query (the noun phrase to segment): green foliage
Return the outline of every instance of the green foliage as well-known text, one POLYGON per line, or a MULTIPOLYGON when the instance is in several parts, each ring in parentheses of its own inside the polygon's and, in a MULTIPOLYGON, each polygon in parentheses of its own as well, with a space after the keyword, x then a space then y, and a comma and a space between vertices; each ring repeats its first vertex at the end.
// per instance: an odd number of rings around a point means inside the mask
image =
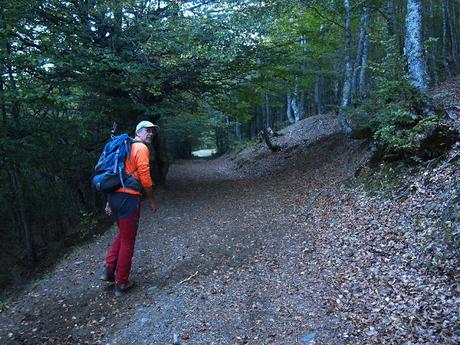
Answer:
POLYGON ((431 110, 427 111, 430 105, 427 95, 421 93, 412 86, 404 70, 404 62, 397 51, 393 40, 384 43, 387 53, 382 62, 373 64, 371 69, 375 75, 375 87, 371 94, 355 109, 349 110, 352 121, 357 129, 373 138, 378 146, 384 148, 387 154, 406 157, 415 157, 425 154, 421 149, 430 135, 443 126, 440 117, 431 110))
POLYGON ((94 213, 81 210, 80 213, 80 223, 81 227, 79 231, 79 235, 81 239, 85 239, 89 237, 94 235, 98 222, 94 213))
POLYGON ((209 137, 213 137, 213 124, 207 113, 195 114, 187 114, 179 114, 173 117, 169 117, 163 121, 162 126, 165 130, 165 134, 167 139, 167 146, 173 158, 190 158, 192 150, 197 149, 202 147, 203 141, 209 142, 209 137))
POLYGON ((388 104, 385 108, 378 111, 371 123, 375 129, 374 134, 374 138, 377 142, 386 146, 391 150, 399 152, 406 151, 415 151, 420 148, 421 141, 417 138, 429 128, 436 125, 437 121, 436 117, 421 118, 421 117, 398 104, 388 104))
POLYGON ((395 195, 395 191, 400 191, 406 187, 407 181, 401 177, 410 175, 416 173, 416 168, 402 161, 396 161, 394 162, 389 162, 378 165, 363 172, 358 178, 354 178, 347 181, 346 185, 352 188, 361 187, 370 195, 375 195, 389 198, 398 197, 402 202, 401 195, 395 195))
MULTIPOLYGON (((424 102, 415 96, 412 100, 404 99, 395 99, 393 94, 384 94, 380 91, 371 97, 361 106, 356 110, 352 112, 352 118, 358 128, 364 128, 370 133, 377 144, 385 147, 387 151, 403 155, 404 156, 417 154, 427 138, 427 134, 434 131, 441 126, 441 119, 436 115, 429 116, 419 112, 421 106, 424 102), (385 99, 384 95, 393 100, 393 103, 380 102, 385 99)), ((406 95, 411 93, 406 90, 406 95)))

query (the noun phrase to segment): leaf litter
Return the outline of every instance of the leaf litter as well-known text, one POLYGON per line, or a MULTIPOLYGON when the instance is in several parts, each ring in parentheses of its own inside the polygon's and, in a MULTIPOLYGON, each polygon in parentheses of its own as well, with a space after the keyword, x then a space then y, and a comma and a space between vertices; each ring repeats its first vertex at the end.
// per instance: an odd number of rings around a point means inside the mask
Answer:
MULTIPOLYGON (((97 279, 104 253, 116 232, 115 228, 71 254, 28 292, 6 306, 0 314, 0 342, 7 344, 309 344, 456 344, 460 342, 459 311, 460 306, 459 257, 455 241, 458 225, 455 213, 458 197, 458 162, 447 157, 435 167, 422 167, 412 175, 400 176, 401 189, 391 195, 371 195, 362 187, 347 187, 342 181, 351 177, 361 163, 367 148, 362 142, 350 141, 339 134, 336 117, 324 116, 308 119, 285 131, 285 136, 277 139, 284 150, 274 155, 261 145, 250 150, 212 160, 179 161, 173 165, 168 190, 157 190, 160 209, 155 216, 143 209, 131 275, 138 287, 121 299, 113 298, 113 286, 101 284, 97 279), (330 130, 319 133, 315 129, 321 121, 330 130), (399 197, 401 190, 406 191, 404 198, 399 197)), ((450 158, 458 154, 458 149, 452 149, 450 158)))

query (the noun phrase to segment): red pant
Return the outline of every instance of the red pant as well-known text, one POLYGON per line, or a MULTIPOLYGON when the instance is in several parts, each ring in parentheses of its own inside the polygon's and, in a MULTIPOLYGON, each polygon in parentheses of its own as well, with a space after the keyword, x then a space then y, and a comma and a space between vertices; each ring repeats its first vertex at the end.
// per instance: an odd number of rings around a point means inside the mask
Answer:
POLYGON ((119 232, 112 244, 106 256, 105 263, 108 270, 115 272, 116 284, 127 284, 130 273, 139 218, 140 218, 140 198, 135 196, 124 193, 114 193, 109 195, 109 203, 119 228, 119 232))

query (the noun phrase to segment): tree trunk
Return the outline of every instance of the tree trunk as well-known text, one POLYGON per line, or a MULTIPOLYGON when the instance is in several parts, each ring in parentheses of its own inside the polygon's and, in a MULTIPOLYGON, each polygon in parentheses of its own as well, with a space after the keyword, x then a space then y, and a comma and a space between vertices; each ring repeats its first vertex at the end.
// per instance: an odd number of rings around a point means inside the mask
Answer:
POLYGON ((261 130, 259 134, 260 138, 265 142, 268 147, 272 152, 276 152, 281 150, 281 147, 275 144, 273 144, 270 138, 270 136, 267 130, 265 128, 261 130))
POLYGON ((407 3, 406 27, 405 56, 406 54, 409 75, 411 82, 415 87, 421 90, 428 90, 429 79, 424 53, 422 14, 422 5, 421 0, 408 0, 407 3))
POLYGON ((368 29, 370 18, 370 12, 367 3, 364 6, 363 21, 362 26, 363 24, 363 34, 362 53, 362 57, 359 78, 359 98, 364 99, 367 93, 366 80, 368 61, 368 29))
POLYGON ((293 93, 293 95, 291 97, 291 106, 294 117, 294 122, 296 122, 299 117, 298 112, 299 112, 298 101, 295 93, 293 93))
MULTIPOLYGON (((291 119, 293 113, 295 122, 300 121, 304 116, 304 103, 305 93, 299 90, 301 86, 300 77, 295 75, 295 84, 293 92, 288 96, 288 106, 287 111, 288 119, 292 124, 291 119)), ((307 38, 304 34, 300 38, 300 45, 302 48, 303 52, 307 52, 307 38)), ((304 72, 305 68, 303 63, 300 67, 304 72)))
POLYGON ((394 8, 394 0, 387 0, 387 29, 388 35, 390 38, 394 36, 395 32, 394 31, 394 17, 395 13, 394 8))
POLYGON ((257 110, 255 106, 254 105, 253 114, 253 115, 251 119, 250 128, 250 138, 255 138, 257 135, 258 130, 257 127, 257 110))
POLYGON ((304 111, 303 106, 305 94, 304 92, 300 92, 300 96, 299 97, 298 86, 298 79, 300 78, 296 77, 296 85, 294 90, 292 94, 288 96, 288 108, 287 112, 288 118, 291 123, 299 121, 303 118, 304 114, 304 111), (292 116, 293 114, 293 122, 291 122, 292 116))
POLYGON ((394 30, 395 34, 394 36, 396 45, 401 56, 404 56, 404 47, 406 32, 405 17, 407 13, 407 1, 397 1, 393 0, 394 8, 394 30))
MULTIPOLYGON (((431 65, 431 69, 434 82, 435 85, 437 85, 439 80, 437 64, 435 52, 436 52, 436 46, 432 45, 429 50, 429 61, 431 65)), ((430 0, 429 7, 429 12, 430 20, 427 27, 427 31, 429 31, 431 37, 436 37, 436 33, 435 35, 433 24, 430 24, 435 22, 434 9, 433 0, 430 0)))
POLYGON ((264 94, 264 101, 265 119, 265 128, 267 128, 271 127, 271 116, 269 102, 269 98, 268 94, 264 94))
POLYGON ((27 216, 22 185, 17 167, 13 164, 8 170, 13 189, 14 194, 15 202, 18 212, 20 220, 22 238, 24 242, 26 253, 27 264, 32 267, 35 262, 35 253, 32 236, 27 216))
POLYGON ((345 9, 345 73, 343 86, 342 91, 342 98, 340 108, 340 124, 343 130, 346 135, 351 135, 352 129, 346 114, 345 109, 349 106, 351 86, 352 70, 350 53, 351 43, 351 34, 350 30, 351 25, 350 14, 350 0, 343 0, 345 9))
POLYGON ((295 122, 296 122, 300 121, 303 117, 303 99, 304 93, 302 92, 299 100, 296 90, 291 98, 291 107, 293 111, 294 117, 295 122))
POLYGON ((300 99, 299 99, 296 107, 298 111, 294 111, 294 115, 296 122, 300 121, 301 120, 305 117, 305 93, 303 90, 300 94, 300 99))
POLYGON ((458 63, 458 48, 456 31, 455 10, 455 6, 453 2, 454 1, 451 1, 451 5, 448 9, 448 16, 450 25, 451 49, 452 58, 455 63, 458 63))
POLYGON ((237 118, 235 125, 235 136, 239 143, 240 142, 242 141, 241 132, 241 124, 239 120, 237 118))
MULTIPOLYGON (((20 123, 20 104, 18 100, 14 98, 11 110, 14 128, 19 129, 20 123)), ((10 85, 11 90, 15 98, 18 97, 15 75, 15 74, 10 60, 7 63, 7 68, 9 77, 10 85)), ((6 50, 9 58, 11 58, 11 46, 8 41, 6 44, 6 50)))
MULTIPOLYGON (((333 90, 334 104, 339 104, 341 101, 341 91, 342 93, 340 82, 339 80, 334 80, 333 90)), ((339 72, 338 70, 337 75, 342 71, 339 72)))
POLYGON ((350 54, 351 42, 351 31, 350 24, 351 26, 350 13, 350 4, 349 0, 344 0, 345 10, 346 10, 345 17, 345 74, 343 87, 342 91, 342 95, 341 108, 346 108, 349 104, 350 99, 351 83, 351 58, 350 54))
POLYGON ((315 85, 315 90, 314 94, 315 102, 315 111, 317 115, 322 113, 322 108, 321 89, 321 79, 322 79, 320 75, 318 75, 316 76, 315 85))
MULTIPOLYGON (((301 91, 300 92, 300 101, 298 98, 298 112, 294 112, 296 123, 305 117, 305 91, 303 90, 301 91)), ((300 39, 300 44, 304 53, 307 53, 307 37, 306 35, 302 35, 300 39)), ((299 81, 300 77, 296 77, 296 95, 298 95, 301 82, 299 81)), ((305 63, 302 63, 301 68, 301 69, 305 74, 306 67, 305 63)))
POLYGON ((256 125, 256 130, 258 131, 264 127, 263 116, 263 106, 262 108, 262 112, 259 110, 261 110, 260 107, 257 107, 255 112, 257 120, 256 125))
POLYGON ((452 73, 450 67, 448 59, 448 28, 447 7, 447 0, 442 0, 441 2, 442 20, 442 55, 443 55, 442 59, 445 70, 446 73, 449 78, 452 77, 452 73))
POLYGON ((365 28, 365 16, 364 7, 363 9, 363 13, 361 17, 360 27, 360 31, 359 36, 358 45, 355 62, 353 67, 353 71, 351 85, 351 96, 353 97, 357 94, 356 89, 357 91, 357 81, 360 69, 361 69, 362 58, 363 50, 363 46, 366 33, 365 28))
POLYGON ((261 127, 259 128, 267 128, 267 121, 266 106, 265 101, 266 103, 265 95, 264 93, 262 97, 261 114, 261 127))
POLYGON ((307 37, 304 35, 302 35, 300 39, 300 44, 302 48, 304 53, 307 52, 307 37))
POLYGON ((226 136, 227 145, 227 149, 231 147, 230 146, 233 140, 231 128, 230 123, 231 125, 231 121, 229 117, 226 117, 226 124, 225 128, 226 136))
POLYGON ((362 99, 365 95, 366 91, 365 89, 366 73, 368 58, 368 31, 369 19, 370 15, 369 12, 369 8, 365 2, 363 5, 363 12, 361 17, 360 28, 358 47, 356 58, 354 66, 351 87, 351 94, 353 97, 357 95, 362 99))
POLYGON ((295 120, 292 113, 292 104, 291 106, 292 98, 290 92, 287 96, 287 107, 286 111, 287 117, 288 120, 291 124, 295 122, 295 120))
POLYGON ((458 61, 460 53, 460 45, 458 41, 458 40, 460 36, 460 1, 456 1, 458 2, 453 3, 453 14, 452 21, 453 19, 455 30, 454 28, 454 33, 456 41, 456 45, 457 61, 456 60, 457 66, 460 62, 460 61, 458 61))

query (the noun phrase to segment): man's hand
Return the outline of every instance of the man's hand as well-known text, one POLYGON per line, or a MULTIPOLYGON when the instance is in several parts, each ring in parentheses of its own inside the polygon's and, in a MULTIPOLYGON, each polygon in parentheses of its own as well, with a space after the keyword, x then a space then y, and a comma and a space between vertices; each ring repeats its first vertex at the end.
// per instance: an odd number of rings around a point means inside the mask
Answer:
POLYGON ((157 210, 158 209, 157 206, 156 202, 151 200, 150 203, 150 208, 153 213, 155 213, 157 210))
POLYGON ((157 210, 157 205, 153 194, 152 187, 150 187, 145 189, 147 198, 148 198, 150 206, 150 208, 154 214, 157 210))
POLYGON ((108 202, 107 201, 105 208, 105 212, 109 217, 112 213, 112 211, 108 202))

